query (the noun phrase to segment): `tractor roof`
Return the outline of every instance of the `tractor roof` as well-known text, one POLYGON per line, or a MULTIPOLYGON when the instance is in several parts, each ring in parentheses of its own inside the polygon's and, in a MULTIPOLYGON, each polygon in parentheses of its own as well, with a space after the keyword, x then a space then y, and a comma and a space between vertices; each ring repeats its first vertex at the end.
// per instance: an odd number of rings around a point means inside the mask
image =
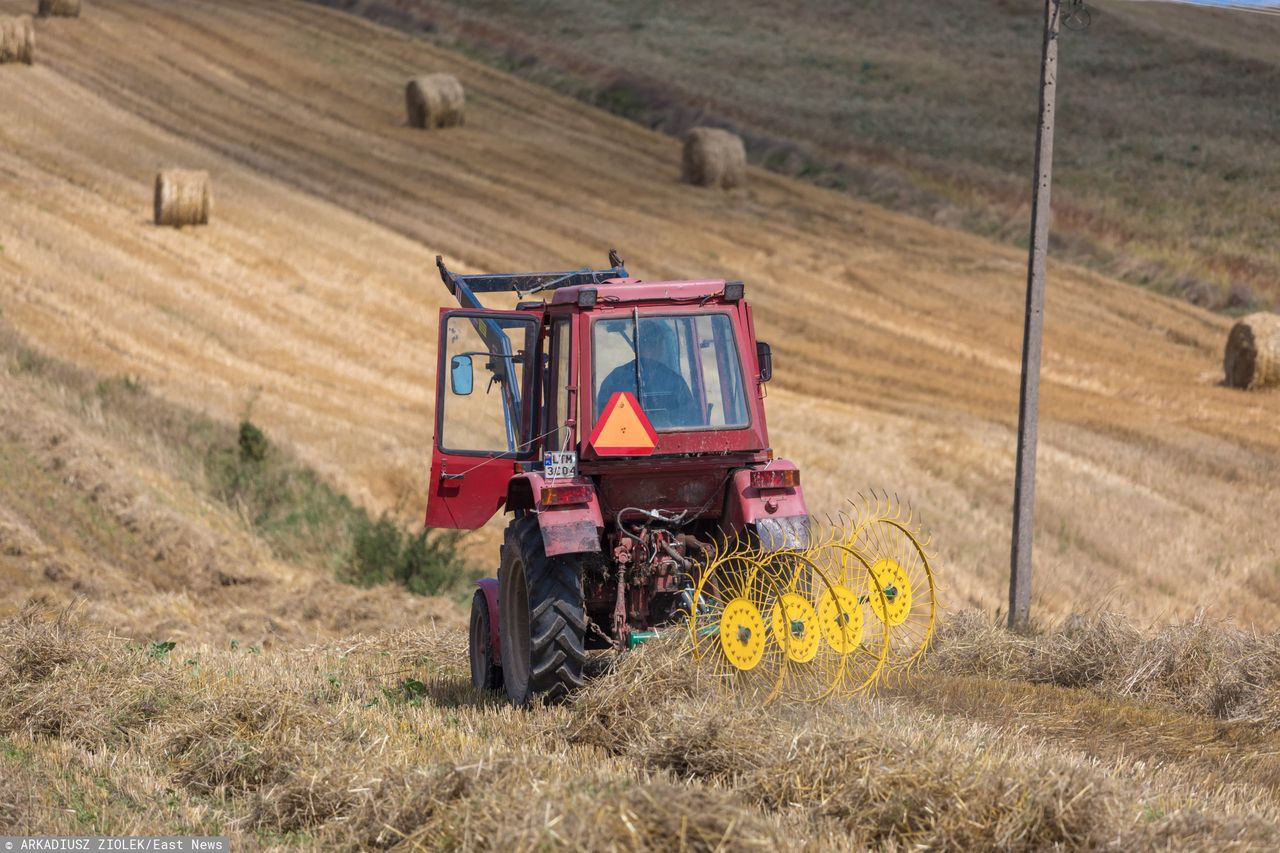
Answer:
POLYGON ((730 302, 740 300, 744 292, 742 282, 718 279, 648 282, 630 277, 616 251, 609 250, 610 267, 559 272, 480 274, 459 274, 448 270, 441 256, 435 258, 444 284, 464 308, 484 309, 477 294, 499 292, 515 293, 523 297, 551 291, 551 304, 574 304, 586 308, 602 302, 607 305, 623 302, 661 302, 680 303, 706 301, 719 297, 730 302))
POLYGON ((598 284, 582 284, 556 288, 550 304, 579 304, 579 292, 594 289, 597 293, 596 305, 606 305, 621 302, 695 302, 722 296, 725 290, 725 279, 666 281, 653 282, 632 278, 608 279, 598 284))

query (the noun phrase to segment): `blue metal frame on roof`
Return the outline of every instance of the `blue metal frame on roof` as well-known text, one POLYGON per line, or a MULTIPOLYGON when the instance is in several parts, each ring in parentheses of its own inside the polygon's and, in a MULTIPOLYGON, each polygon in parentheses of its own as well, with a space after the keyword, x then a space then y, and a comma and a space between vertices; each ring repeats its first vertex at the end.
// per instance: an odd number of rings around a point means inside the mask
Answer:
MULTIPOLYGON (((616 251, 609 252, 610 267, 603 269, 584 268, 575 271, 535 273, 459 275, 448 270, 441 256, 437 255, 436 262, 444 284, 464 309, 481 311, 487 310, 477 297, 477 293, 513 292, 525 296, 548 290, 584 284, 598 284, 611 279, 629 277, 616 251)), ((509 452, 516 453, 520 450, 519 421, 522 410, 521 389, 514 370, 514 353, 510 339, 498 321, 481 317, 470 317, 472 324, 491 353, 487 366, 499 384, 503 400, 505 427, 509 452)))
POLYGON ((498 292, 513 292, 524 296, 558 288, 588 284, 599 284, 610 279, 627 278, 628 274, 622 261, 613 250, 609 259, 612 266, 602 269, 583 268, 578 270, 558 272, 488 274, 459 274, 448 270, 441 257, 437 256, 437 265, 446 286, 463 307, 480 309, 484 308, 475 294, 498 292))

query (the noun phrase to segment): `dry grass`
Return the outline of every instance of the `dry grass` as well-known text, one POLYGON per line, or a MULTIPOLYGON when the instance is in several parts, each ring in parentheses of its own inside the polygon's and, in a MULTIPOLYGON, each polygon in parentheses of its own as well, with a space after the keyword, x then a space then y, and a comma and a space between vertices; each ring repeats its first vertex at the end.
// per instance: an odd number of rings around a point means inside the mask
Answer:
POLYGON ((929 714, 905 698, 767 710, 735 701, 691 674, 673 643, 658 643, 630 656, 563 707, 518 711, 470 692, 457 634, 426 632, 358 638, 276 653, 183 646, 158 656, 104 637, 68 613, 30 611, 0 627, 0 658, 48 663, 9 670, 1 697, 5 827, 46 832, 139 830, 164 825, 177 831, 229 833, 240 846, 286 844, 338 849, 392 848, 669 850, 780 849, 845 846, 1001 849, 1263 846, 1277 842, 1274 807, 1198 786, 1124 758, 1092 759, 1050 741, 1034 741, 978 722, 929 714), (42 705, 24 700, 52 680, 61 688, 42 705), (55 794, 39 794, 52 773, 62 777, 55 794), (74 697, 93 692, 93 705, 74 697))
POLYGON ((1004 630, 975 610, 958 614, 944 625, 928 667, 934 673, 1007 679, 1072 688, 1086 688, 1108 697, 1129 699, 1222 720, 1254 724, 1269 732, 1280 728, 1280 634, 1260 634, 1199 614, 1187 623, 1148 632, 1137 631, 1123 616, 1109 613, 1071 617, 1056 629, 1036 635, 1017 635, 1004 630))
MULTIPOLYGON (((210 465, 213 450, 235 449, 236 430, 157 398, 132 378, 104 379, 32 350, 0 322, 0 585, 0 616, 15 615, 29 598, 55 604, 78 602, 89 622, 140 643, 201 639, 262 647, 393 625, 455 624, 462 619, 455 601, 406 595, 386 586, 358 590, 336 580, 353 542, 348 530, 314 530, 298 518, 318 514, 318 519, 341 527, 357 516, 344 496, 327 495, 347 508, 344 512, 318 513, 328 505, 287 492, 274 497, 294 503, 279 508, 270 530, 248 515, 246 503, 230 504, 217 494, 221 469, 210 465), (281 546, 304 539, 306 547, 281 546)), ((16 667, 47 666, 61 659, 59 635, 53 631, 39 660, 12 662, 16 667)), ((284 473, 301 471, 295 458, 282 449, 277 467, 284 473)))

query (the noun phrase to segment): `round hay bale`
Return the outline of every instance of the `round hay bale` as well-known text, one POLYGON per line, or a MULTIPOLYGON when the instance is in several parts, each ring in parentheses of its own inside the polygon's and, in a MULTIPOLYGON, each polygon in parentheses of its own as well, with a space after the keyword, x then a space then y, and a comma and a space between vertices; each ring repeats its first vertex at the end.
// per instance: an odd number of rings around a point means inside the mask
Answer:
POLYGON ((158 173, 155 184, 154 209, 155 225, 180 227, 188 225, 203 225, 208 223, 212 205, 212 196, 209 174, 204 171, 169 169, 158 173))
POLYGON ((16 17, 0 17, 0 63, 10 63, 21 62, 29 65, 34 62, 35 32, 31 16, 25 15, 16 17))
POLYGON ((38 7, 38 17, 79 17, 81 9, 81 0, 39 0, 38 7))
POLYGON ((1232 327, 1227 340, 1224 357, 1225 383, 1230 387, 1253 390, 1280 385, 1280 315, 1264 312, 1260 312, 1241 319, 1232 327))
POLYGON ((405 90, 408 124, 412 127, 428 129, 458 126, 464 124, 465 94, 461 84, 452 74, 436 73, 415 78, 409 81, 405 90))
POLYGON ((682 180, 693 185, 730 189, 744 185, 746 176, 746 157, 744 143, 739 136, 723 129, 704 127, 697 127, 689 132, 684 143, 682 166, 682 180))

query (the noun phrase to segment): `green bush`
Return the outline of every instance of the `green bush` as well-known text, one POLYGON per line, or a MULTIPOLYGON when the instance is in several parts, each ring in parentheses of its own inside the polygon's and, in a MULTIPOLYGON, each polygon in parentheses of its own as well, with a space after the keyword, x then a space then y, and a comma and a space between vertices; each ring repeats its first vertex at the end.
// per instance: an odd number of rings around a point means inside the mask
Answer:
POLYGON ((388 515, 384 514, 375 520, 366 515, 354 521, 352 556, 348 569, 350 582, 365 586, 395 581, 417 594, 430 595, 447 591, 466 578, 467 568, 456 550, 461 534, 455 530, 432 535, 426 530, 414 534, 403 531, 388 515))
POLYGON ((246 419, 240 425, 234 444, 222 438, 212 440, 206 458, 206 478, 214 495, 241 513, 281 558, 322 564, 336 571, 343 580, 361 586, 397 582, 413 592, 426 595, 446 592, 467 578, 468 568, 457 552, 458 532, 405 531, 387 512, 375 518, 328 484, 315 472, 272 444, 262 430, 246 419))
POLYGON ((68 398, 107 420, 119 434, 139 437, 139 449, 144 452, 161 451, 167 462, 178 467, 193 485, 239 513, 279 558, 336 573, 342 580, 363 586, 395 582, 418 594, 446 593, 475 575, 458 553, 459 533, 451 531, 407 531, 386 512, 375 519, 284 448, 274 445, 263 430, 246 418, 236 426, 178 407, 151 394, 139 376, 104 377, 32 350, 0 317, 0 367, 35 375, 66 390, 68 398))

